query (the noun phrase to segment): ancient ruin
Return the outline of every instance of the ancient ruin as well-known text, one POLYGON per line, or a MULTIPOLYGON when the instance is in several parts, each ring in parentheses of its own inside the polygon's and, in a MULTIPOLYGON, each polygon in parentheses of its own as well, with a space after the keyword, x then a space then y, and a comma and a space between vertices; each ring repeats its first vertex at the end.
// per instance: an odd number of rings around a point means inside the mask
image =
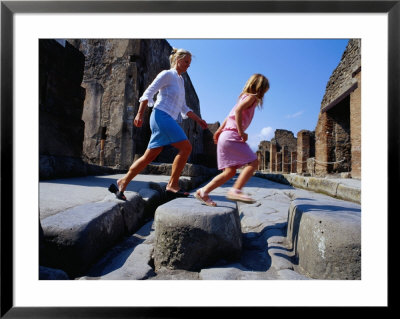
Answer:
MULTIPOLYGON (((170 68, 169 57, 172 48, 165 39, 72 39, 66 40, 40 39, 39 44, 39 102, 40 122, 39 129, 40 179, 46 179, 86 175, 110 169, 122 171, 128 169, 134 160, 142 155, 146 149, 151 134, 149 120, 152 108, 146 109, 143 127, 137 128, 132 124, 139 106, 139 98, 160 71, 170 68)), ((209 130, 202 130, 195 121, 180 119, 180 123, 194 148, 187 163, 202 164, 211 168, 216 168, 216 152, 212 138, 213 132, 218 128, 219 123, 209 124, 209 130)), ((187 105, 200 116, 200 103, 189 76, 184 74, 187 105)), ((155 161, 163 163, 171 163, 177 152, 173 147, 166 147, 155 161)))
POLYGON ((361 178, 361 39, 351 39, 348 44, 339 64, 333 72, 327 84, 325 94, 321 103, 320 111, 315 131, 302 130, 297 133, 297 139, 293 137, 293 133, 285 130, 275 130, 275 136, 270 142, 262 141, 257 152, 259 163, 259 170, 274 173, 295 173, 303 175, 322 176, 341 173, 344 177, 361 178))
MULTIPOLYGON (((151 134, 149 120, 152 109, 147 107, 143 126, 138 128, 133 125, 133 121, 138 109, 140 97, 159 72, 170 67, 169 58, 172 48, 167 41, 162 39, 147 40, 135 39, 74 39, 69 41, 85 55, 85 64, 82 85, 86 90, 86 96, 83 111, 82 118, 85 123, 85 132, 83 144, 83 154, 84 160, 90 163, 123 169, 129 168, 133 161, 145 152, 151 134)), ((203 130, 193 120, 187 119, 180 122, 192 145, 193 150, 188 162, 193 163, 200 163, 204 152, 203 130)), ((200 103, 189 76, 186 72, 184 75, 187 105, 200 116, 200 103)), ((166 147, 156 160, 157 162, 171 163, 177 151, 172 147, 166 147)))

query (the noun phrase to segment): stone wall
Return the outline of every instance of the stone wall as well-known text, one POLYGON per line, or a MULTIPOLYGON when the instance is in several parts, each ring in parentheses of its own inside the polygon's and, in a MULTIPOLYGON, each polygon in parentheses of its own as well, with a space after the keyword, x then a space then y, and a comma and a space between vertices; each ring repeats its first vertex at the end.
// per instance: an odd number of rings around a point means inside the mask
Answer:
MULTIPOLYGON (((68 41, 81 51, 85 57, 84 75, 82 85, 87 91, 82 118, 85 123, 85 132, 83 146, 83 152, 84 160, 88 162, 126 170, 132 163, 134 159, 140 156, 145 152, 151 133, 149 125, 149 120, 152 108, 146 108, 143 126, 139 129, 132 124, 138 110, 140 97, 159 72, 170 68, 169 57, 172 48, 166 40, 160 39, 69 39, 68 41)), ((181 124, 193 147, 192 154, 188 162, 198 163, 199 154, 203 154, 203 130, 192 119, 185 119, 181 124)), ((184 74, 187 105, 197 114, 201 116, 198 98, 188 74, 184 74)), ((166 147, 156 160, 162 162, 171 163, 176 153, 175 149, 166 147)))
POLYGON ((340 62, 332 74, 327 84, 325 93, 321 103, 319 116, 315 131, 302 130, 297 133, 297 140, 289 130, 275 130, 275 136, 270 142, 262 141, 257 152, 259 160, 264 160, 268 155, 270 163, 268 168, 261 162, 258 169, 273 172, 288 172, 307 175, 325 176, 329 174, 345 173, 354 178, 361 178, 361 39, 350 39, 340 62), (268 142, 269 152, 264 149, 268 142))
POLYGON ((81 159, 84 130, 84 123, 81 119, 85 91, 81 86, 84 64, 84 56, 67 42, 64 46, 53 39, 39 39, 39 175, 40 179, 47 179, 84 174, 85 168, 81 159))
POLYGON ((274 134, 274 138, 271 139, 271 142, 275 142, 277 145, 277 151, 279 152, 285 146, 287 146, 289 152, 296 151, 297 147, 297 140, 294 136, 293 132, 287 130, 281 129, 277 129, 274 134))
POLYGON ((332 74, 327 84, 325 94, 321 103, 321 108, 316 129, 316 139, 315 170, 316 175, 321 176, 328 174, 346 172, 351 172, 352 177, 361 178, 361 98, 361 40, 352 38, 349 42, 339 64, 332 74), (355 157, 353 162, 353 153, 355 157))
POLYGON ((361 178, 361 72, 355 73, 355 79, 359 85, 355 90, 350 96, 350 120, 351 134, 350 138, 351 146, 351 176, 355 178, 361 178))
POLYGON ((85 124, 82 118, 85 96, 88 98, 85 88, 81 85, 83 77, 85 58, 83 54, 66 41, 58 41, 51 39, 39 39, 39 176, 40 180, 90 175, 109 174, 116 171, 106 167, 85 163, 82 159, 85 124))
POLYGON ((82 144, 84 128, 84 123, 81 119, 85 95, 85 91, 81 86, 84 63, 84 57, 80 52, 66 42, 65 47, 54 40, 39 40, 39 154, 43 155, 66 156, 80 158, 82 151, 82 144))

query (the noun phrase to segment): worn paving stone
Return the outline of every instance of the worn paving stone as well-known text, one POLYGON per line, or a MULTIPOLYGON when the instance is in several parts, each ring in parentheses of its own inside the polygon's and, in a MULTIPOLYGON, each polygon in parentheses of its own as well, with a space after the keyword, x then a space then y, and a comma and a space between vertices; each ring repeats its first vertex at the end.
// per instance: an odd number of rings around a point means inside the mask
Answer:
MULTIPOLYGON (((232 263, 221 260, 214 265, 197 271, 190 271, 178 269, 173 270, 164 268, 154 271, 137 277, 138 279, 159 280, 312 280, 311 278, 297 272, 294 252, 288 244, 287 239, 287 223, 290 205, 293 200, 313 200, 317 201, 329 199, 336 200, 326 195, 275 182, 264 178, 253 177, 243 190, 250 194, 258 201, 254 204, 237 204, 242 232, 243 249, 240 260, 232 263)), ((141 256, 146 256, 141 263, 144 270, 148 266, 154 267, 151 254, 149 254, 150 246, 154 246, 155 240, 155 231, 154 220, 150 221, 134 234, 130 244, 135 248, 128 248, 137 260, 141 256), (136 250, 136 255, 132 252, 136 250)), ((236 177, 210 194, 211 198, 222 203, 227 202, 225 194, 235 181, 236 177)), ((125 273, 123 269, 119 269, 119 274, 125 273)), ((132 261, 131 267, 138 267, 132 261)), ((194 199, 188 198, 188 202, 194 199)), ((91 279, 89 276, 83 279, 91 279)), ((125 257, 126 261, 130 257, 125 257)))

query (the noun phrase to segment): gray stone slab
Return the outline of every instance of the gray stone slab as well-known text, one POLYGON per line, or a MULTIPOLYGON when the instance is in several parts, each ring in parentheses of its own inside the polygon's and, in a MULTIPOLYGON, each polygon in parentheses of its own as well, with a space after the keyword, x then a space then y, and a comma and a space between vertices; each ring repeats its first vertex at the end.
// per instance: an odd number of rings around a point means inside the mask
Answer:
POLYGON ((156 239, 154 251, 154 262, 156 271, 163 267, 174 269, 197 270, 209 265, 221 258, 234 259, 239 258, 242 246, 240 223, 239 217, 236 206, 233 202, 217 201, 217 207, 211 207, 201 204, 198 200, 191 198, 179 198, 158 207, 155 214, 155 235, 156 239))
POLYGON ((41 252, 41 258, 48 266, 61 269, 67 272, 70 277, 74 277, 79 275, 84 271, 109 248, 126 235, 132 233, 138 229, 141 225, 144 212, 144 205, 143 200, 136 192, 126 193, 127 201, 118 200, 112 196, 109 201, 105 201, 94 203, 89 203, 78 206, 40 220, 43 231, 43 248, 41 252))
MULTIPOLYGON (((108 190, 109 185, 116 182, 124 174, 117 174, 115 175, 91 176, 43 181, 39 182, 39 202, 40 218, 42 219, 74 207, 85 204, 102 201, 111 194, 108 190)), ((155 190, 155 184, 165 187, 169 179, 169 176, 142 175, 138 174, 128 185, 126 192, 139 192, 144 189, 151 189, 155 190)))
POLYGON ((295 252, 295 256, 297 260, 297 270, 302 273, 312 278, 327 279, 361 279, 361 209, 360 205, 346 201, 336 200, 332 199, 323 201, 304 198, 294 200, 291 205, 288 218, 287 239, 295 252))

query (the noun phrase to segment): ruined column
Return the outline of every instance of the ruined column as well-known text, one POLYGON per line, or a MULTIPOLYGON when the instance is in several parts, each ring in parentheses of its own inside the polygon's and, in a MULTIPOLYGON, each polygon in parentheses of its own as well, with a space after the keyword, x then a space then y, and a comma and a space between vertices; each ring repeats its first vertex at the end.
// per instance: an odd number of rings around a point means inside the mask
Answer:
POLYGON ((293 152, 291 152, 291 156, 290 171, 292 173, 296 173, 297 171, 297 152, 295 151, 293 152))
POLYGON ((297 137, 297 173, 300 174, 307 172, 307 159, 313 156, 313 154, 311 154, 311 141, 313 137, 313 133, 310 131, 306 130, 302 130, 298 132, 297 137))
POLYGON ((270 146, 270 171, 271 173, 276 171, 276 153, 277 147, 275 143, 271 143, 270 146))
POLYGON ((256 152, 258 161, 258 168, 256 168, 260 171, 264 170, 264 161, 261 150, 256 152))
POLYGON ((277 172, 281 172, 282 170, 282 152, 277 152, 276 155, 276 170, 277 172))
POLYGON ((289 154, 287 146, 284 146, 282 149, 282 173, 289 173, 290 169, 289 156, 289 154))
POLYGON ((315 166, 315 172, 317 176, 324 176, 330 172, 329 159, 329 153, 331 149, 332 141, 332 122, 326 112, 320 114, 316 129, 315 138, 315 166))

